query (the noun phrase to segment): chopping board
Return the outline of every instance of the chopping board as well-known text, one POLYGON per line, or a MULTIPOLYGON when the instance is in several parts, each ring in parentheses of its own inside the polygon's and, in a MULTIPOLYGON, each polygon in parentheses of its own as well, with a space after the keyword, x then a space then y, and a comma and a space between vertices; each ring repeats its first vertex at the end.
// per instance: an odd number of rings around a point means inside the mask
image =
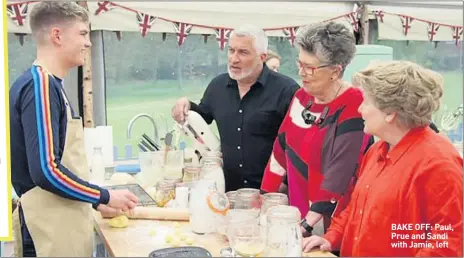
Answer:
MULTIPOLYGON (((105 242, 108 253, 113 257, 147 257, 154 250, 171 247, 171 244, 165 242, 167 234, 176 234, 176 227, 180 233, 187 237, 194 238, 193 246, 197 246, 205 248, 211 253, 213 257, 219 257, 221 249, 229 246, 227 240, 219 234, 211 234, 199 235, 192 232, 190 227, 189 222, 183 221, 176 222, 170 221, 148 220, 138 220, 133 219, 129 220, 129 225, 125 228, 113 228, 108 225, 108 220, 102 218, 100 214, 95 212, 96 229, 104 242, 105 242)), ((330 253, 318 251, 312 251, 301 255, 304 257, 337 257, 330 253)), ((181 241, 179 246, 188 246, 185 242, 181 241)))

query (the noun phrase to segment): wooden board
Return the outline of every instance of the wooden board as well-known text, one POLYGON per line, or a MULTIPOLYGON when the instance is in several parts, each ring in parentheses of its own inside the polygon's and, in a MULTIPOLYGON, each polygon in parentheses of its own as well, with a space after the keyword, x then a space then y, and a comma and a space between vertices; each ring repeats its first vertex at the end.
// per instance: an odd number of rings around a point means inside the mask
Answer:
MULTIPOLYGON (((174 222, 170 221, 146 220, 129 220, 129 225, 125 228, 113 228, 108 225, 107 219, 103 219, 99 213, 95 213, 95 227, 105 245, 108 252, 111 257, 148 257, 149 253, 157 249, 172 247, 165 242, 165 238, 168 233, 174 233, 174 222)), ((228 241, 219 235, 215 234, 198 235, 191 232, 189 222, 177 222, 179 226, 179 230, 188 237, 194 238, 194 246, 199 246, 209 250, 214 257, 220 257, 220 253, 221 249, 229 246, 228 241)), ((335 257, 332 253, 317 251, 313 251, 302 255, 305 257, 335 257)), ((187 246, 182 241, 180 246, 187 246)))

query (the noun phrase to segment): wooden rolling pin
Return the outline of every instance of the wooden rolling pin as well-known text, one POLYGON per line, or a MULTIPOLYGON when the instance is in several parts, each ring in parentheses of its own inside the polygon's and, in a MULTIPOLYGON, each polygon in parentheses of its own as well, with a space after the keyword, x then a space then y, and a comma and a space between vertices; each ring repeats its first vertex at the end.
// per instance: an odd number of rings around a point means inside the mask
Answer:
POLYGON ((131 211, 124 214, 130 219, 164 220, 177 221, 189 221, 189 212, 188 208, 172 208, 150 207, 136 207, 131 211))

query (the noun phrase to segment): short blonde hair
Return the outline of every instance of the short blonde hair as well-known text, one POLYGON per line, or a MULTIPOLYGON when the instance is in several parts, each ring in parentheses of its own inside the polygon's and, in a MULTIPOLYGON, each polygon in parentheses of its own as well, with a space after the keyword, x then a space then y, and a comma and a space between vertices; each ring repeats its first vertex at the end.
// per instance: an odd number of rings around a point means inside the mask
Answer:
POLYGON ((353 83, 358 86, 362 87, 366 93, 372 96, 377 107, 384 112, 397 112, 397 116, 398 122, 410 128, 414 128, 424 126, 428 126, 431 122, 433 113, 440 108, 440 99, 443 95, 443 77, 438 73, 414 63, 407 61, 389 61, 387 62, 377 62, 373 63, 353 76, 353 83))
POLYGON ((267 50, 267 56, 265 60, 265 62, 269 61, 270 59, 275 58, 279 60, 279 61, 281 60, 281 56, 277 54, 277 52, 271 50, 267 50))
POLYGON ((40 40, 42 35, 42 32, 51 26, 61 24, 70 21, 74 21, 76 20, 84 22, 89 22, 89 18, 88 11, 84 8, 74 2, 64 1, 57 1, 51 2, 47 1, 43 1, 36 4, 31 11, 29 19, 30 19, 30 25, 31 31, 33 36, 40 40))

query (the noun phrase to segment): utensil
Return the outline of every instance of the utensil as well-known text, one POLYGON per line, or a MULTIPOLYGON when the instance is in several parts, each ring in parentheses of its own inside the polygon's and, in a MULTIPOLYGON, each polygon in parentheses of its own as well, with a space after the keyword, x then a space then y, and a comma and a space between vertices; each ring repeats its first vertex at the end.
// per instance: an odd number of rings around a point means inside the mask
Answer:
POLYGON ((140 143, 144 146, 150 151, 155 151, 155 148, 154 148, 143 139, 142 139, 140 143))
POLYGON ((144 133, 142 136, 152 147, 153 145, 153 149, 154 147, 157 151, 160 150, 160 146, 153 141, 148 135, 144 133))
POLYGON ((139 143, 137 145, 141 151, 145 152, 149 152, 148 151, 144 146, 139 143))

